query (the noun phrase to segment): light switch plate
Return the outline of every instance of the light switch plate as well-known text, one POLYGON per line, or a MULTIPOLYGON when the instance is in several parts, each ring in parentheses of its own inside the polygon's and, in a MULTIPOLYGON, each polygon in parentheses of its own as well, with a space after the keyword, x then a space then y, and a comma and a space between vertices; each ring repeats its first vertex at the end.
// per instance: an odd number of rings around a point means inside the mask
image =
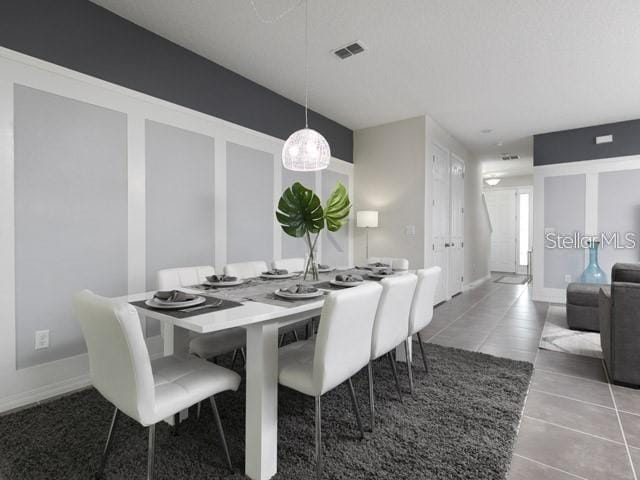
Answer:
POLYGON ((408 236, 415 236, 416 234, 416 229, 415 225, 406 225, 405 228, 405 234, 408 236))
POLYGON ((570 283, 572 280, 572 276, 570 275, 565 275, 565 281, 566 283, 570 283))
POLYGON ((41 330, 35 332, 35 350, 45 349, 49 347, 49 330, 41 330))

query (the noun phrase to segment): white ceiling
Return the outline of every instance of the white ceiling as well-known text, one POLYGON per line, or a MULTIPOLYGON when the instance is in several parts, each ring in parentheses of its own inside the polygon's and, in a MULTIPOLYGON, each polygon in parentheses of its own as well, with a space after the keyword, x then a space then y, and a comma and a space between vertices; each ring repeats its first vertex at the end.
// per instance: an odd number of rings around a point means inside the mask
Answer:
MULTIPOLYGON (((354 130, 427 113, 484 160, 484 170, 517 175, 531 170, 532 134, 640 117, 640 0, 310 0, 310 107, 354 130), (361 40, 369 49, 364 53, 341 62, 330 51, 354 40, 361 40), (519 153, 523 160, 508 166, 496 157, 499 153, 519 153)), ((303 41, 304 9, 298 7, 275 24, 263 24, 257 19, 248 0, 92 0, 101 6, 302 104, 304 96, 303 41)), ((300 0, 253 0, 264 18, 273 18, 300 0)))

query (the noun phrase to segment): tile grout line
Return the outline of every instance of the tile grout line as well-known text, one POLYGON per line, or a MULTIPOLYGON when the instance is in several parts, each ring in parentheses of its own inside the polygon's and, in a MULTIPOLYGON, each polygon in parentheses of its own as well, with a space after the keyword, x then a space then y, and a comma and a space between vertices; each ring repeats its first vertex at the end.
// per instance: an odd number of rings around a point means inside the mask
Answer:
POLYGON ((619 410, 618 411, 617 405, 608 373, 603 359, 601 363, 605 376, 606 380, 607 379, 609 390, 616 413, 616 414, 626 450, 628 459, 629 460, 634 480, 638 480, 637 474, 635 468, 631 454, 630 448, 627 441, 619 410))
POLYGON ((540 393, 561 398, 578 402, 597 407, 604 408, 610 410, 617 410, 613 407, 611 407, 575 398, 560 394, 538 389, 534 387, 530 390, 540 393))
MULTIPOLYGON (((621 446, 625 446, 625 443, 619 441, 613 440, 597 435, 587 432, 573 428, 562 425, 525 414, 524 417, 542 423, 550 425, 567 430, 577 433, 586 435, 595 438, 608 442, 621 446)), ((637 480, 635 476, 633 480, 637 480)))
MULTIPOLYGON (((598 384, 608 383, 604 382, 574 375, 558 372, 553 370, 549 370, 543 367, 536 367, 536 370, 551 374, 556 375, 582 380, 593 383, 598 384)), ((536 353, 536 361, 538 355, 536 353)), ((544 349, 539 349, 538 352, 542 350, 544 349)))
POLYGON ((513 455, 540 465, 550 468, 554 470, 571 476, 581 480, 590 480, 585 477, 580 476, 554 466, 550 465, 544 463, 525 456, 517 453, 514 453, 513 455))

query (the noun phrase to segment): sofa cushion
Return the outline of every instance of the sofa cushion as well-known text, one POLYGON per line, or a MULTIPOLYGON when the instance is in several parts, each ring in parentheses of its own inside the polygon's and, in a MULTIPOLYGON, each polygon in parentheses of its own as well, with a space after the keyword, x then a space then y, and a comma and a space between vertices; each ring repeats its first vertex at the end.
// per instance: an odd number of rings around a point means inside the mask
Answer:
POLYGON ((598 284, 570 283, 567 288, 567 304, 585 306, 598 307, 598 294, 602 285, 598 284))
POLYGON ((622 263, 616 263, 612 269, 612 282, 621 282, 636 283, 640 283, 640 265, 636 264, 622 263))

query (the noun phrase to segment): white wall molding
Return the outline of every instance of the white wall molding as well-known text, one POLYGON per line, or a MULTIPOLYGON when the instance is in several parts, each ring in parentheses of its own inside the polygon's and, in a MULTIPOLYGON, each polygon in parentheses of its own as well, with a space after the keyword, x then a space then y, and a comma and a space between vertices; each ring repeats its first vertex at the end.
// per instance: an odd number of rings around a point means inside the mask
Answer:
MULTIPOLYGON (((598 217, 598 193, 599 177, 600 173, 640 169, 640 155, 633 155, 620 157, 538 166, 534 167, 534 232, 533 279, 533 300, 557 303, 564 303, 566 299, 566 293, 564 289, 544 288, 544 215, 545 203, 544 184, 546 178, 551 177, 573 175, 585 175, 586 182, 585 189, 585 233, 588 235, 598 233, 599 224, 598 217)), ((585 250, 585 266, 588 254, 585 250)))
MULTIPOLYGON (((214 181, 215 197, 214 218, 215 232, 214 241, 215 267, 220 271, 227 260, 226 229, 227 222, 226 145, 230 142, 273 154, 274 167, 273 186, 274 208, 282 190, 281 149, 285 141, 187 108, 0 47, 0 301, 4 307, 0 310, 0 412, 84 387, 88 384, 88 367, 86 355, 73 356, 16 371, 15 265, 13 88, 17 84, 127 114, 128 232, 128 267, 127 288, 130 293, 144 291, 146 282, 146 170, 145 120, 150 120, 211 137, 215 145, 214 181)), ((353 164, 332 157, 330 170, 348 175, 350 192, 353 199, 353 164)), ((282 231, 274 220, 273 235, 274 243, 273 258, 281 256, 282 231)), ((155 336, 147 340, 152 354, 162 351, 162 338, 155 336)), ((349 261, 353 264, 353 239, 354 225, 347 226, 349 233, 349 261)), ((321 192, 321 174, 316 174, 316 191, 321 192)))

